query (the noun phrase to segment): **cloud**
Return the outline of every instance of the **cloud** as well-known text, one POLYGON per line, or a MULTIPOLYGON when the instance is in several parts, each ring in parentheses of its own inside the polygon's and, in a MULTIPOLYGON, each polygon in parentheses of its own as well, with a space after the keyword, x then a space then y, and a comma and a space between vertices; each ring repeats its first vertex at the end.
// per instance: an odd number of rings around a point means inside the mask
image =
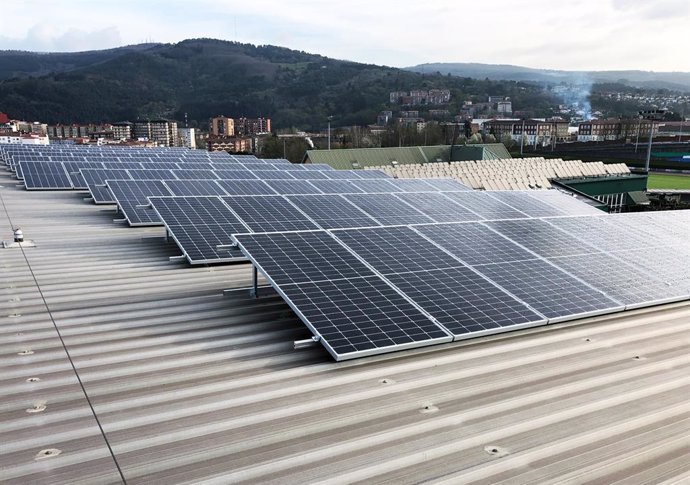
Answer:
POLYGON ((656 20, 679 19, 687 22, 690 11, 690 3, 686 0, 656 0, 652 2, 647 0, 612 0, 612 7, 619 13, 626 15, 633 15, 644 20, 656 20))
POLYGON ((41 52, 67 52, 106 49, 122 45, 122 40, 118 27, 110 26, 95 30, 87 31, 72 27, 61 29, 51 24, 45 23, 38 23, 30 27, 23 38, 0 37, 0 44, 5 49, 27 50, 41 52))

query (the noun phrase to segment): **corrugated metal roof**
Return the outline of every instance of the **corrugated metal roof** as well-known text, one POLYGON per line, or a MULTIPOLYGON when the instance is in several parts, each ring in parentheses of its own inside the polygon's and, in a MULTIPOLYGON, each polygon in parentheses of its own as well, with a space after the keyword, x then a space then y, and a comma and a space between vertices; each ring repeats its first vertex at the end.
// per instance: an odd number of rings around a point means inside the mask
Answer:
MULTIPOLYGON (((25 192, 12 186, 9 177, 0 175, 0 193, 11 218, 38 247, 24 249, 0 249, 0 371, 0 476, 8 483, 97 483, 121 481, 113 455, 128 483, 239 483, 373 482, 416 483, 423 481, 458 483, 642 483, 690 479, 690 304, 676 304, 406 352, 336 363, 320 347, 294 352, 291 341, 310 335, 279 298, 269 295, 254 301, 244 290, 223 297, 222 289, 247 287, 251 275, 248 266, 189 267, 166 259, 179 251, 160 239, 162 228, 128 228, 112 223, 113 213, 82 201, 78 194, 25 192), (69 363, 58 329, 75 366, 69 363)), ((10 225, 3 213, 2 239, 11 238, 10 225)))

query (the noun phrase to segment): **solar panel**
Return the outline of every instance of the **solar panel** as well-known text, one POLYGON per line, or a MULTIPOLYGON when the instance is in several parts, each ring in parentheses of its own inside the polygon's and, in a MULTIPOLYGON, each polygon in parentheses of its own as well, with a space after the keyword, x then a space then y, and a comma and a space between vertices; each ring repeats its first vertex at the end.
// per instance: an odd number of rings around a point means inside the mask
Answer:
POLYGON ((352 203, 383 225, 420 224, 433 222, 433 220, 402 201, 391 194, 348 194, 342 196, 352 203))
POLYGON ((185 170, 195 170, 193 171, 202 170, 213 170, 213 165, 209 162, 187 161, 183 159, 177 159, 177 168, 185 170))
POLYGON ((303 164, 302 166, 304 170, 315 171, 334 171, 333 167, 327 164, 303 164))
POLYGON ((248 232, 248 230, 218 197, 150 197, 150 201, 153 208, 163 222, 172 237, 186 256, 190 264, 227 262, 245 259, 243 254, 237 248, 230 250, 218 250, 217 245, 231 245, 234 241, 231 234, 248 232))
POLYGON ((132 170, 128 170, 130 177, 135 180, 159 180, 174 179, 176 178, 173 174, 172 170, 162 169, 161 170, 155 169, 136 169, 132 170))
POLYGON ((491 196, 512 207, 532 217, 544 217, 566 215, 566 213, 546 203, 531 197, 526 191, 494 191, 486 193, 491 196))
POLYGON ((320 190, 306 180, 267 180, 265 183, 273 189, 277 194, 321 194, 320 190))
POLYGON ((628 308, 634 308, 684 299, 690 296, 690 289, 670 283, 666 283, 646 271, 605 254, 591 254, 587 255, 559 257, 550 259, 550 262, 597 288, 621 303, 626 304, 628 308))
POLYGON ((319 172, 329 179, 334 180, 360 180, 361 178, 357 173, 361 171, 353 170, 333 170, 329 171, 325 171, 319 172))
POLYGON ((131 226, 152 225, 158 225, 162 223, 157 215, 155 211, 136 206, 148 205, 148 197, 157 196, 163 196, 172 195, 166 187, 161 181, 155 180, 107 180, 106 183, 126 219, 131 226))
POLYGON ((458 223, 454 224, 417 225, 413 228, 469 265, 477 265, 534 259, 539 259, 535 255, 522 248, 513 242, 479 223, 458 223))
POLYGON ((418 179, 393 179, 388 181, 396 187, 395 192, 425 192, 436 191, 431 185, 427 184, 424 180, 418 179))
POLYGON ((347 180, 313 180, 309 182, 319 190, 324 193, 329 194, 361 193, 364 192, 347 180))
POLYGON ((137 162, 103 162, 104 169, 112 169, 116 170, 127 169, 143 169, 141 163, 137 162))
POLYGON ((327 176, 327 172, 316 171, 312 170, 303 170, 301 171, 291 171, 290 174, 293 178, 300 180, 329 180, 329 177, 327 176))
POLYGON ((548 223, 572 235, 598 249, 604 251, 621 251, 625 250, 634 251, 644 248, 658 246, 659 242, 654 238, 646 237, 628 227, 615 227, 614 220, 602 213, 602 216, 589 216, 563 217, 548 219, 548 223))
POLYGON ((453 200, 471 211, 486 219, 513 219, 528 218, 529 216, 486 194, 488 193, 469 192, 448 192, 446 195, 453 200))
POLYGON ((437 191, 472 191, 472 189, 453 179, 426 179, 425 182, 433 187, 437 191))
POLYGON ((119 179, 130 179, 128 172, 124 170, 86 169, 81 169, 81 173, 84 179, 91 196, 96 204, 111 204, 115 203, 114 198, 108 188, 104 186, 105 180, 110 179, 114 180, 119 179))
POLYGON ((57 190, 72 189, 73 187, 71 180, 66 170, 61 162, 44 162, 20 161, 19 164, 23 177, 25 186, 27 190, 57 190))
POLYGON ((441 250, 431 242, 409 227, 376 227, 363 229, 350 229, 333 231, 333 235, 349 247, 377 271, 383 275, 434 269, 445 269, 465 266, 458 259, 441 250))
POLYGON ((258 178, 252 171, 243 169, 215 169, 214 171, 219 179, 256 179, 258 178))
POLYGON ((391 287, 343 249, 334 248, 335 242, 324 232, 283 234, 252 234, 236 236, 238 241, 246 253, 315 335, 336 360, 341 360, 445 342, 451 339, 448 334, 391 287))
POLYGON ((399 193, 394 195, 404 202, 412 206, 419 211, 428 216, 437 222, 450 222, 473 221, 480 220, 479 216, 440 193, 428 192, 424 193, 399 193))
POLYGON ((549 323, 553 322, 611 312, 624 309, 622 305, 598 291, 542 260, 529 260, 479 266, 474 267, 501 287, 549 319, 549 323))
POLYGON ((596 248, 587 244, 568 234, 561 231, 544 221, 538 219, 514 220, 495 221, 484 223, 490 227, 517 243, 543 257, 551 257, 571 255, 591 254, 599 252, 596 248))
POLYGON ((226 191, 230 195, 273 195, 277 193, 264 182, 259 180, 218 180, 216 183, 226 191))
POLYGON ((214 195, 218 196, 223 195, 229 195, 213 180, 193 180, 167 180, 164 182, 172 194, 176 196, 203 196, 214 195))
POLYGON ((376 221, 338 195, 304 195, 302 196, 287 196, 287 199, 295 205, 321 227, 325 229, 376 226, 380 224, 376 221))
POLYGON ((391 193, 397 191, 397 187, 388 180, 382 179, 376 179, 372 180, 354 180, 351 182, 352 184, 366 193, 391 193))
POLYGON ((179 169, 177 170, 172 170, 172 172, 177 179, 186 180, 190 179, 199 180, 205 179, 208 180, 214 180, 219 179, 214 171, 209 169, 205 170, 199 169, 190 170, 184 169, 179 169))
POLYGON ((317 225, 284 198, 280 196, 236 196, 222 198, 253 232, 271 232, 309 230, 318 229, 317 225))
POLYGON ((386 276, 396 287, 453 334, 456 339, 473 337, 505 331, 545 324, 547 319, 533 311, 526 305, 500 289, 489 281, 466 267, 456 267, 448 269, 401 273, 386 276))
POLYGON ((391 179, 387 174, 380 170, 355 170, 360 179, 375 179, 384 178, 391 179))
POLYGON ((529 192, 529 196, 547 203, 557 208, 567 215, 600 215, 604 212, 576 197, 573 197, 555 189, 549 190, 534 190, 529 192))
POLYGON ((80 172, 81 168, 87 169, 91 168, 92 169, 103 168, 102 163, 98 162, 89 162, 82 161, 78 162, 62 162, 69 175, 73 185, 74 189, 87 189, 87 184, 80 172))
POLYGON ((138 161, 140 161, 145 170, 173 170, 178 169, 177 163, 173 162, 165 162, 153 161, 142 159, 138 161))
POLYGON ((253 171, 256 177, 261 180, 293 180, 294 178, 289 171, 277 170, 264 170, 260 171, 253 171))

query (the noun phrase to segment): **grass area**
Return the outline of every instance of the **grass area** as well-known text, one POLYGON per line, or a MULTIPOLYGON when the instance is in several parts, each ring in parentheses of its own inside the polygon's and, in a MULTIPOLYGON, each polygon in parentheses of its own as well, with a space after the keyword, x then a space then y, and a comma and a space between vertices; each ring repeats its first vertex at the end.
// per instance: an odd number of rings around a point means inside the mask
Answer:
POLYGON ((655 173, 650 173, 648 179, 648 189, 667 189, 686 190, 690 190, 690 176, 684 175, 654 174, 655 173))

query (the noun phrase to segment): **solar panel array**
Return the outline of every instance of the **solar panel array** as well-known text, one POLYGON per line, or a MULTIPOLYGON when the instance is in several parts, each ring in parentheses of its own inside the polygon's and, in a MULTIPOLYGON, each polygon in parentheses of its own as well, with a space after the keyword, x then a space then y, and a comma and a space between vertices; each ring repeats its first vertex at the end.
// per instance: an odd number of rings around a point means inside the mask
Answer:
POLYGON ((337 361, 518 329, 690 298, 690 211, 647 214, 607 215, 558 191, 473 192, 453 180, 395 180, 373 171, 336 171, 327 166, 292 165, 283 160, 260 160, 254 157, 153 151, 142 153, 124 150, 82 152, 72 147, 72 151, 0 150, 3 161, 23 179, 27 189, 76 189, 87 187, 96 203, 115 201, 130 225, 163 225, 192 264, 251 260, 337 361))

